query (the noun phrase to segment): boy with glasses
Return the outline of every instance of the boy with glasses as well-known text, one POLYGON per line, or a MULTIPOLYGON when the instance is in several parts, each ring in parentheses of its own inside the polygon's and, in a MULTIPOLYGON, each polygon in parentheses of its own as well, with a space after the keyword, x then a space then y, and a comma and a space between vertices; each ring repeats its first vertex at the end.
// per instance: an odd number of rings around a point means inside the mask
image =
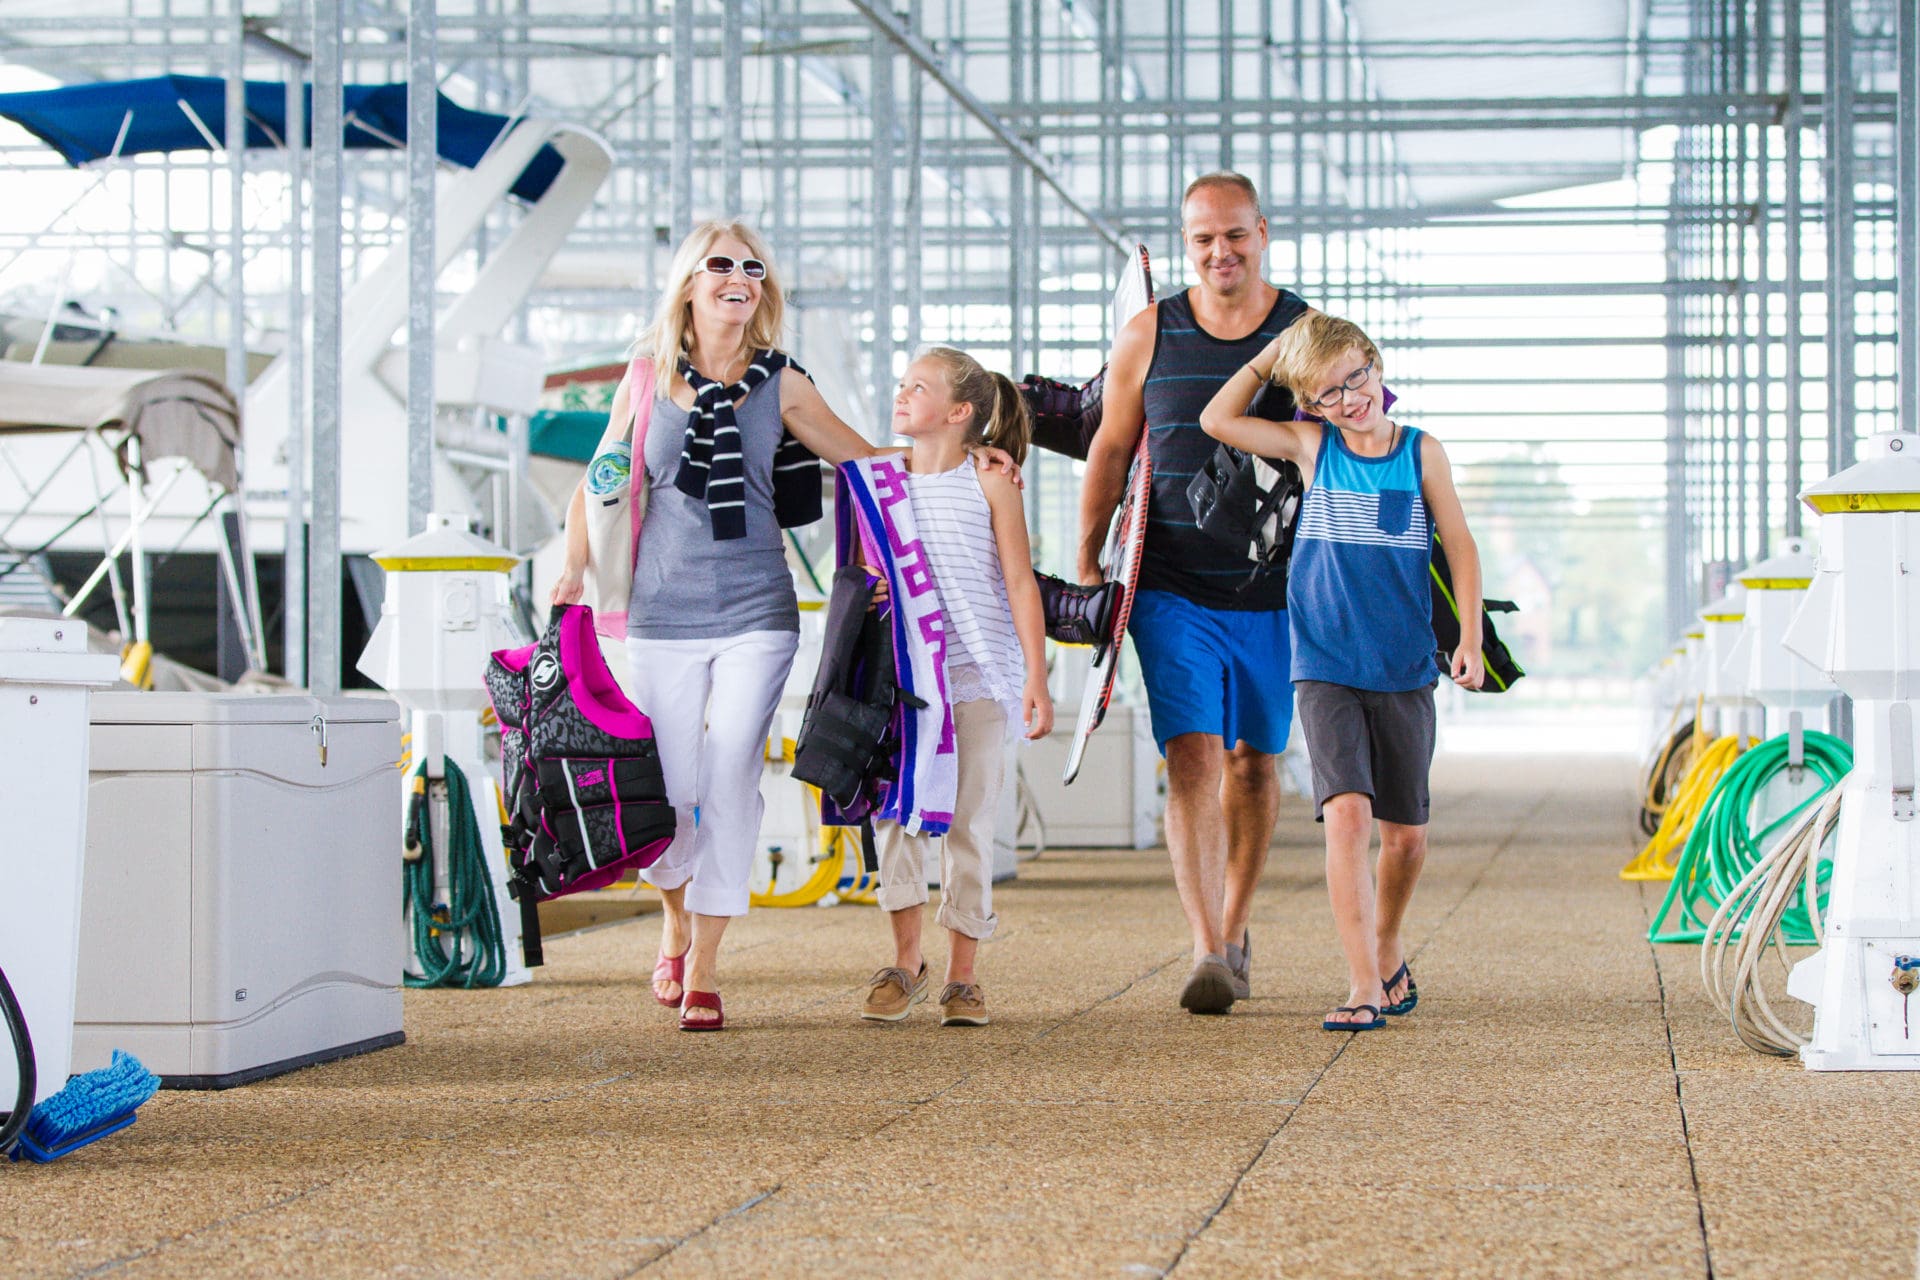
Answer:
POLYGON ((1308 482, 1294 543, 1289 590, 1292 677, 1311 760, 1317 815, 1325 824, 1327 878, 1335 919, 1351 975, 1348 999, 1323 1020, 1324 1029, 1342 1032, 1372 1031, 1414 1008, 1419 995, 1404 953, 1401 926, 1426 854, 1430 766, 1434 747, 1436 663, 1428 580, 1432 536, 1437 532, 1453 570, 1462 630, 1448 673, 1463 688, 1482 683, 1480 566, 1444 451, 1436 439, 1386 417, 1380 352, 1350 321, 1313 313, 1276 339, 1229 380, 1200 415, 1206 433, 1239 449, 1296 462, 1308 482), (1272 423, 1244 414, 1262 382, 1287 385, 1309 421, 1272 423), (1367 858, 1376 819, 1382 835, 1376 886, 1367 858))

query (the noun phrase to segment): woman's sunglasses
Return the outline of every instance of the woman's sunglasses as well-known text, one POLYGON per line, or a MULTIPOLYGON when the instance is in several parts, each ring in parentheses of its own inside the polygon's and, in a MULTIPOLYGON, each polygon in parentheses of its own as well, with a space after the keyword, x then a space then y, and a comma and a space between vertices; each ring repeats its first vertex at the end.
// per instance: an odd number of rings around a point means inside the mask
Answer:
POLYGON ((714 274, 722 277, 731 275, 737 267, 746 279, 758 281, 765 278, 767 271, 765 263, 757 259, 747 258, 736 262, 734 258, 723 255, 714 255, 705 258, 695 267, 695 271, 714 274))

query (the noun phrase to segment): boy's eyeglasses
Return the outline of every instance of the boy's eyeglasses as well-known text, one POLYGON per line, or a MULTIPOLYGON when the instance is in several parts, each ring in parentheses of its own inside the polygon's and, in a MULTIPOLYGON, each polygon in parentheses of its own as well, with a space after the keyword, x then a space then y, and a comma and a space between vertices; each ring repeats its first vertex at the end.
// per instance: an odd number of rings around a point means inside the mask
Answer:
POLYGON ((1371 374, 1374 362, 1370 362, 1350 375, 1335 389, 1318 397, 1310 398, 1304 402, 1308 408, 1327 409, 1338 405, 1348 391, 1357 391, 1365 385, 1371 374))
POLYGON ((731 275, 737 267, 745 278, 758 281, 765 278, 767 271, 765 263, 757 259, 749 258, 736 262, 734 258, 723 255, 711 255, 696 265, 695 271, 714 274, 722 277, 731 275))

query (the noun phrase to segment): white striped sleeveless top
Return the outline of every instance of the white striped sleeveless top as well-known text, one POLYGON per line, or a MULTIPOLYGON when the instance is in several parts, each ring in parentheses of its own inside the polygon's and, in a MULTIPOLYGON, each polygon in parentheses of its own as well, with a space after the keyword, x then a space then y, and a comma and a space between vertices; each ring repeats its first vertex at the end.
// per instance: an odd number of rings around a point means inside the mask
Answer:
POLYGON ((949 697, 954 703, 988 697, 1010 708, 1010 720, 1017 720, 1024 672, 1020 643, 1014 627, 989 506, 970 457, 958 467, 942 473, 911 475, 909 493, 915 524, 930 559, 946 625, 949 697))

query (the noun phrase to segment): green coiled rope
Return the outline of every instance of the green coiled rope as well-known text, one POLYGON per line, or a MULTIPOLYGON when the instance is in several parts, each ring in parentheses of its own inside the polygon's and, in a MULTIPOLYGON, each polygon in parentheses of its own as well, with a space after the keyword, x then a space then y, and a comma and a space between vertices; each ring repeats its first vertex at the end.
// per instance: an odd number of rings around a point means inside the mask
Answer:
MULTIPOLYGON (((1788 771, 1789 737, 1781 734, 1747 750, 1727 769, 1708 797, 1681 854, 1675 874, 1647 932, 1650 942, 1703 942, 1708 924, 1726 897, 1783 833, 1852 769, 1852 750, 1843 740, 1822 732, 1809 730, 1803 735, 1804 767, 1819 785, 1792 808, 1755 832, 1748 823, 1768 787, 1788 771), (1662 927, 1674 916, 1672 928, 1662 927)), ((1824 907, 1824 899, 1809 904, 1803 886, 1782 919, 1782 933, 1787 944, 1815 943, 1815 913, 1824 907)), ((1816 878, 1823 885, 1831 869, 1823 866, 1816 878)))
POLYGON ((405 976, 406 987, 462 987, 468 989, 498 986, 506 971, 506 952, 493 884, 467 779, 451 759, 445 760, 449 837, 448 904, 434 904, 435 868, 432 828, 427 800, 427 773, 424 759, 414 776, 414 799, 410 809, 408 843, 419 851, 403 863, 405 892, 412 928, 412 950, 424 977, 405 976))

